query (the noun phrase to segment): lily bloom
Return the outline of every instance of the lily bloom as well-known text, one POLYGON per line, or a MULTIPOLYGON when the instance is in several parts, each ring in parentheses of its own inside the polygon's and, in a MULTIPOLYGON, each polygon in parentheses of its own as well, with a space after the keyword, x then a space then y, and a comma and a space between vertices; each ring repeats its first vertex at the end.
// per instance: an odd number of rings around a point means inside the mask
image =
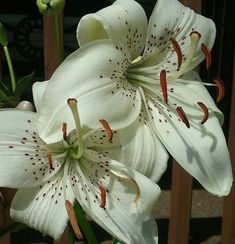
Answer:
MULTIPOLYGON (((145 13, 141 6, 133 0, 116 0, 114 4, 95 13, 84 16, 78 25, 77 36, 81 48, 70 55, 55 72, 49 81, 45 83, 46 89, 42 96, 41 106, 46 109, 40 109, 38 126, 41 136, 50 142, 56 141, 58 137, 58 129, 69 113, 63 102, 68 97, 74 97, 80 101, 81 122, 85 121, 93 128, 98 115, 106 118, 114 129, 125 128, 136 120, 143 121, 149 125, 159 141, 177 161, 181 166, 200 182, 202 186, 210 192, 220 196, 229 194, 232 182, 232 173, 229 155, 225 139, 221 127, 223 117, 204 85, 211 85, 218 88, 218 102, 222 98, 224 91, 221 81, 217 78, 213 84, 201 82, 200 77, 192 70, 205 58, 208 69, 211 63, 210 51, 214 42, 216 31, 213 21, 198 14, 175 0, 158 0, 148 23, 145 13), (94 112, 86 116, 88 110, 94 112)), ((147 177, 152 177, 150 172, 147 177)), ((72 121, 67 123, 72 125, 72 121)))
POLYGON ((93 130, 85 126, 81 127, 76 99, 68 99, 68 106, 70 110, 70 115, 73 119, 75 127, 70 133, 65 120, 60 129, 61 140, 52 144, 45 143, 41 138, 36 127, 37 114, 33 112, 9 109, 0 112, 1 117, 0 124, 0 186, 19 189, 14 197, 11 207, 11 217, 17 221, 25 224, 57 239, 62 235, 68 220, 66 209, 76 199, 88 215, 109 233, 125 243, 156 243, 158 238, 156 223, 151 214, 153 208, 160 193, 159 187, 146 177, 119 162, 112 159, 109 154, 109 150, 122 151, 117 130, 113 132, 105 120, 100 120, 101 129, 93 130))

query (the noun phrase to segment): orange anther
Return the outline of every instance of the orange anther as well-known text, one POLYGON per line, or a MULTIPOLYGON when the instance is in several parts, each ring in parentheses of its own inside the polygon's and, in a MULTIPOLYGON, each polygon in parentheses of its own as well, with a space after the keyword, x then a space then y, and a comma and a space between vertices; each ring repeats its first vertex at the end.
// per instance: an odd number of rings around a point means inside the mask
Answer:
POLYGON ((201 120, 201 124, 203 124, 208 120, 209 114, 207 106, 203 103, 201 102, 196 103, 200 106, 204 113, 203 119, 201 120))
POLYGON ((205 57, 206 61, 206 66, 207 70, 208 70, 212 62, 212 60, 211 53, 209 49, 206 45, 202 43, 201 45, 201 49, 205 57))
POLYGON ((218 88, 217 96, 216 101, 216 103, 218 103, 222 101, 225 93, 225 87, 223 82, 218 76, 217 78, 213 78, 213 80, 216 84, 218 88))
POLYGON ((176 109, 176 111, 184 124, 185 124, 187 128, 190 128, 190 125, 185 113, 182 107, 180 106, 179 105, 176 109))
POLYGON ((99 186, 100 192, 101 202, 100 206, 101 208, 105 208, 106 202, 106 189, 102 186, 101 185, 99 186))
POLYGON ((62 129, 63 135, 63 139, 66 140, 67 138, 67 123, 63 123, 62 129))
POLYGON ((50 169, 54 170, 52 157, 51 153, 48 153, 47 155, 49 166, 50 169))
POLYGON ((172 44, 175 51, 177 55, 178 61, 178 69, 180 68, 182 63, 183 57, 182 52, 180 46, 177 41, 173 38, 171 38, 172 44))
POLYGON ((110 142, 112 142, 113 134, 113 132, 110 127, 107 121, 103 119, 100 119, 99 121, 102 125, 104 129, 105 130, 107 135, 110 142))
POLYGON ((165 70, 161 70, 160 75, 160 84, 163 95, 163 97, 166 104, 168 101, 167 85, 166 76, 166 70, 164 69, 165 70))
POLYGON ((78 240, 82 240, 83 238, 82 234, 78 225, 76 216, 72 203, 70 201, 66 200, 65 203, 65 205, 68 215, 71 225, 75 234, 78 239, 78 240))

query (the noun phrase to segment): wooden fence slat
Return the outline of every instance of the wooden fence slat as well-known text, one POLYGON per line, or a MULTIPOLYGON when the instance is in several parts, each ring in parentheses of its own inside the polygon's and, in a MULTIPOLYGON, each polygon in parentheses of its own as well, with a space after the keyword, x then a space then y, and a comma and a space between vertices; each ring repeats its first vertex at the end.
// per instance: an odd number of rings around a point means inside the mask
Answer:
MULTIPOLYGON (((171 184, 171 207, 169 224, 168 239, 168 244, 187 244, 189 238, 190 220, 191 214, 192 192, 192 184, 193 180, 191 176, 182 168, 178 164, 174 159, 173 161, 172 175, 171 184)), ((201 11, 201 0, 197 1, 189 0, 180 0, 183 4, 193 9, 198 13, 202 12, 201 11)))
MULTIPOLYGON (((224 199, 223 221, 222 224, 222 240, 221 244, 230 244, 235 243, 235 184, 234 182, 231 192, 229 196, 224 199)), ((234 114, 235 108, 235 44, 234 46, 234 56, 233 81, 231 98, 230 119, 229 123, 228 140, 228 145, 230 153, 231 161, 232 161, 233 173, 235 177, 235 123, 235 112, 234 114)))
POLYGON ((171 206, 170 217, 168 237, 168 244, 174 244, 178 243, 183 244, 187 244, 188 242, 189 233, 190 219, 191 211, 192 189, 192 177, 185 171, 181 167, 174 159, 173 161, 172 175, 171 188, 171 206))
MULTIPOLYGON (((44 65, 45 79, 49 79, 55 70, 58 66, 58 59, 56 47, 55 27, 54 17, 52 16, 43 16, 43 22, 44 42, 44 65)), ((63 22, 63 15, 61 15, 61 18, 63 22)))
MULTIPOLYGON (((55 27, 54 17, 52 16, 44 16, 43 19, 44 42, 44 65, 45 79, 49 79, 55 70, 58 66, 58 58, 56 46, 55 27)), ((58 240, 54 241, 54 244, 58 244, 69 243, 69 241, 68 228, 67 227, 63 235, 60 240, 58 240)), ((63 24, 63 14, 61 14, 61 19, 63 24)))

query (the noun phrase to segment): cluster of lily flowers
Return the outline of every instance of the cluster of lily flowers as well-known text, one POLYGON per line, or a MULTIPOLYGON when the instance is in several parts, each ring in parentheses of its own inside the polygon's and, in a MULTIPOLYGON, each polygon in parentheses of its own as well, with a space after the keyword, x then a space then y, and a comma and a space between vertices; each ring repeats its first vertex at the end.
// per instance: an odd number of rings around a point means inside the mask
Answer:
POLYGON ((218 90, 217 103, 222 99, 224 90, 222 81, 217 77, 212 83, 203 82, 193 69, 205 59, 208 69, 211 63, 210 51, 214 43, 216 31, 213 21, 198 14, 175 0, 158 0, 148 23, 144 10, 135 0, 117 0, 110 6, 81 18, 77 28, 77 37, 80 48, 65 59, 48 81, 34 83, 33 88, 34 103, 37 112, 15 109, 7 109, 0 111, 0 186, 18 189, 11 206, 11 214, 12 218, 56 239, 60 238, 66 226, 75 199, 92 219, 112 235, 124 243, 158 243, 157 227, 152 211, 160 194, 160 189, 157 184, 167 167, 168 153, 208 191, 219 196, 223 196, 229 193, 233 181, 229 155, 222 129, 223 116, 204 86, 211 86, 218 90))

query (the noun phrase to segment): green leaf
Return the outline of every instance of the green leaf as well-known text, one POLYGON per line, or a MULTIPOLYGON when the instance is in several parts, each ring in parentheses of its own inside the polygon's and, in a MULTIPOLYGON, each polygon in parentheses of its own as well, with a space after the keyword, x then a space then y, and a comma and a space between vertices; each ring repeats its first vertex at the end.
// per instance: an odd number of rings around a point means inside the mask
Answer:
POLYGON ((15 107, 18 103, 18 100, 13 96, 9 96, 5 97, 1 96, 0 99, 0 108, 11 108, 15 107))
POLYGON ((98 244, 98 242, 90 225, 87 219, 86 218, 85 214, 82 208, 77 201, 75 201, 74 206, 74 208, 76 215, 78 223, 84 234, 85 235, 87 240, 89 244, 98 244))
POLYGON ((4 47, 8 45, 7 37, 5 29, 1 22, 0 23, 0 44, 4 47))
POLYGON ((9 90, 9 89, 4 83, 0 81, 0 88, 1 92, 2 92, 7 96, 11 96, 12 94, 11 90, 9 90))
POLYGON ((34 74, 34 72, 32 73, 31 74, 24 77, 17 81, 16 87, 14 92, 14 96, 18 99, 20 99, 20 98, 22 94, 28 86, 29 82, 31 82, 32 78, 34 74))
POLYGON ((112 242, 112 244, 121 244, 123 243, 118 240, 119 239, 114 238, 112 242))

